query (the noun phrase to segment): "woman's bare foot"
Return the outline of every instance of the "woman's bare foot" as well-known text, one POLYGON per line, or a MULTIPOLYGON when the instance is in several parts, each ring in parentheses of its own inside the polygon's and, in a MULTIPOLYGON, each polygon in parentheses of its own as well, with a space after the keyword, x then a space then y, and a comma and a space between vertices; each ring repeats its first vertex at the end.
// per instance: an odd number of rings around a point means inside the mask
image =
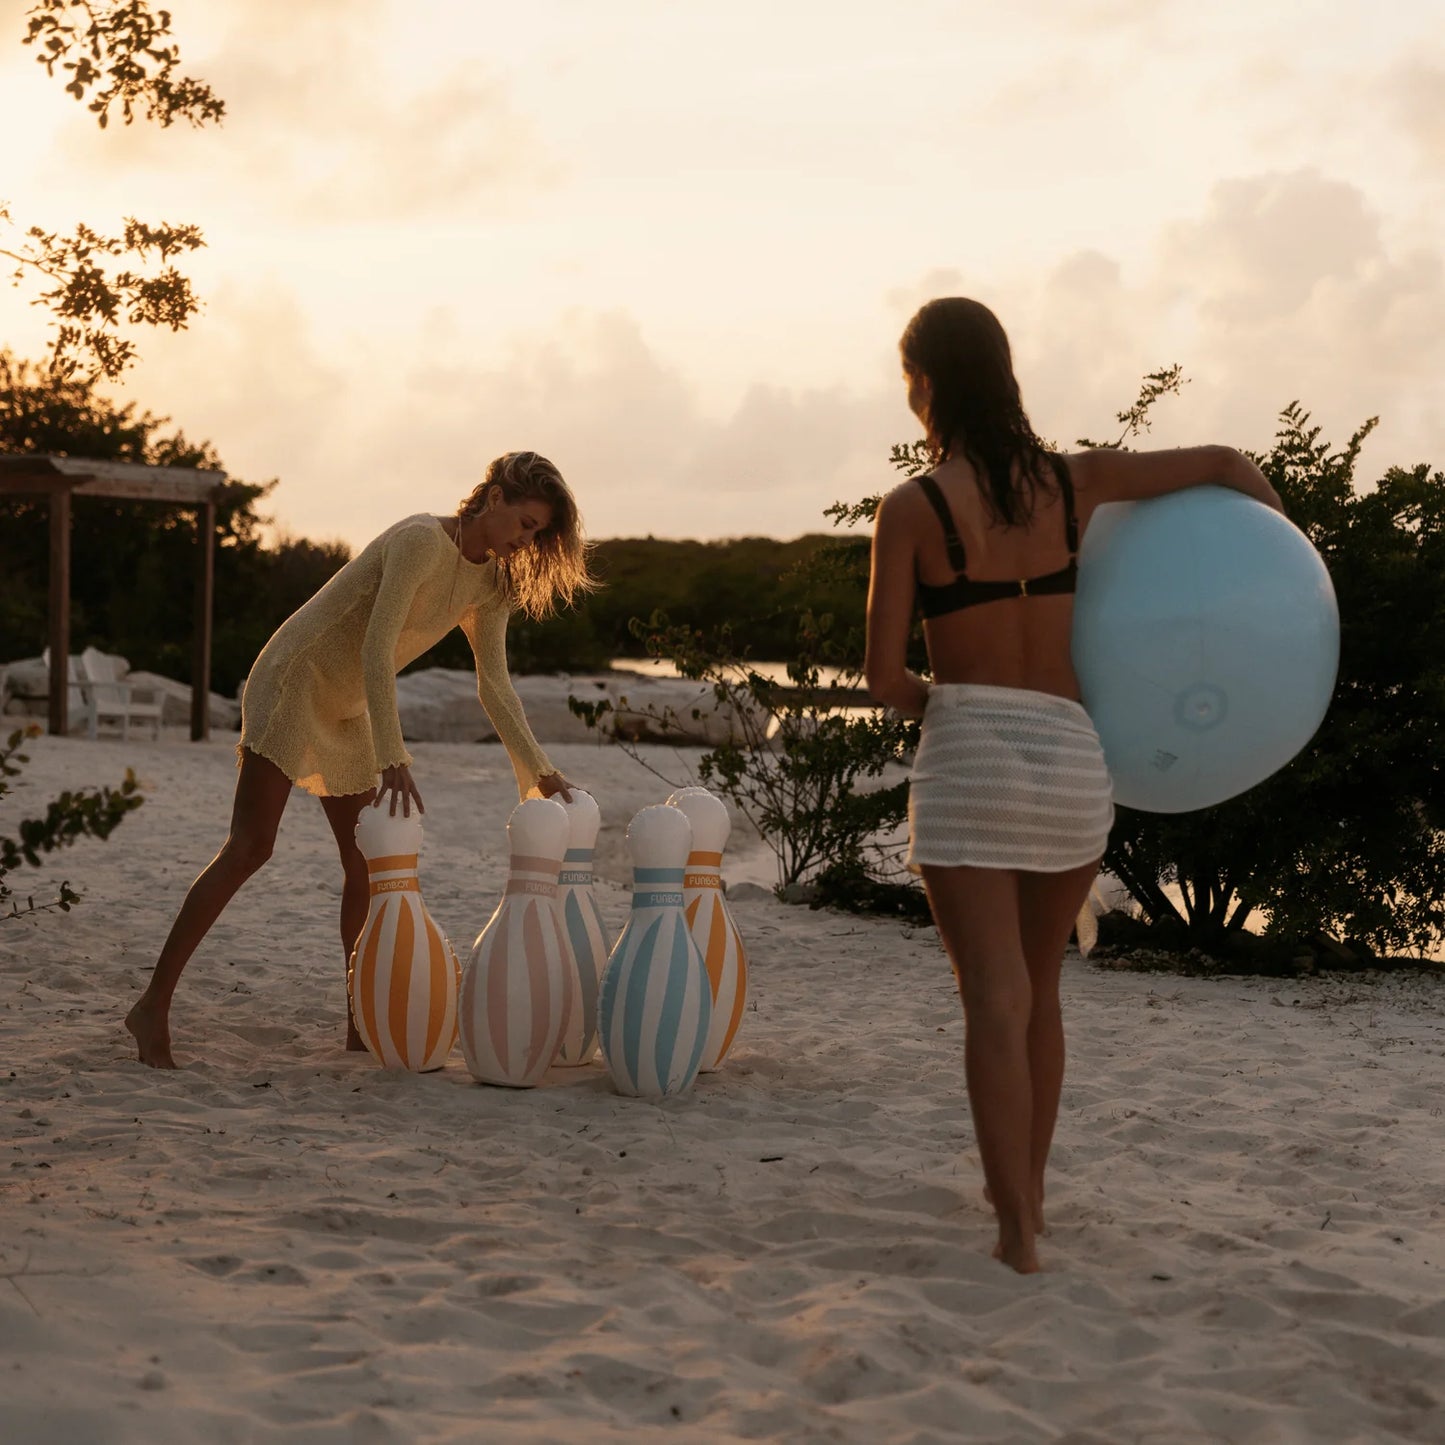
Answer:
POLYGON ((178 1068, 172 1056, 168 1024, 168 1011, 149 1005, 143 995, 127 1014, 124 1024, 137 1042, 139 1061, 152 1067, 166 1069, 178 1068))
POLYGON ((1021 1274, 1039 1273, 1040 1267, 1032 1235, 1026 1236, 1019 1232, 1006 1239, 1009 1233, 1001 1228, 1000 1237, 992 1252, 993 1257, 1021 1274))

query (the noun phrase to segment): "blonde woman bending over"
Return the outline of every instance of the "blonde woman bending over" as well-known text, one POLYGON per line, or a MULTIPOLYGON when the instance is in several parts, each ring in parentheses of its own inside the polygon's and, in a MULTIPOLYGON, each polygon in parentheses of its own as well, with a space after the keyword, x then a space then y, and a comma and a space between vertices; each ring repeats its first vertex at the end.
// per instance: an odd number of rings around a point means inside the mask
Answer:
POLYGON ((934 469, 891 490, 877 511, 868 606, 867 681, 874 699, 923 721, 910 792, 910 866, 922 874, 933 915, 955 971, 966 1019, 965 1075, 987 1190, 999 1222, 996 1257, 1022 1273, 1038 1269, 1035 1236, 1043 1230, 1044 1175, 1059 1103, 1066 1054, 1058 991, 1063 954, 1105 849, 1113 815, 1111 784, 1096 731, 1082 705, 1070 657, 1078 546, 1096 507, 1209 483, 1232 487, 1279 510, 1279 497, 1255 466, 1233 449, 1216 446, 1138 453, 1102 449, 1065 456, 1045 450, 1024 413, 1004 331, 989 309, 969 299, 929 301, 910 322, 899 344, 910 406, 924 428, 934 469), (905 668, 906 649, 915 605, 922 611, 932 686, 905 668))
MULTIPOLYGON (((238 778, 229 833, 220 851, 192 884, 164 944, 148 985, 125 1019, 145 1064, 174 1069, 169 1027, 171 997, 191 955, 240 886, 270 858, 280 819, 294 785, 319 798, 338 846, 344 877, 340 922, 343 957, 348 959, 368 913, 367 863, 353 839, 356 821, 365 805, 423 809, 397 716, 396 673, 460 625, 475 656, 479 698, 510 757, 520 791, 570 797, 568 782, 552 765, 533 736, 507 672, 505 642, 508 617, 515 609, 538 618, 592 586, 576 502, 556 467, 533 451, 499 456, 454 516, 412 515, 394 524, 364 548, 278 629, 259 655, 244 687, 238 778)), ((364 1048, 348 1010, 347 1049, 364 1048)))

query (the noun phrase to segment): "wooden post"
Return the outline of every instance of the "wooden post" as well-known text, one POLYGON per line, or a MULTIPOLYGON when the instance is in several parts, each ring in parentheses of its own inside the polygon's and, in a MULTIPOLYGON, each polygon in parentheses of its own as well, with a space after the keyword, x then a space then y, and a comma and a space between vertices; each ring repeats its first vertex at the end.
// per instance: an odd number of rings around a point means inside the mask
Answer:
POLYGON ((69 653, 70 620, 71 502, 70 489, 62 487, 52 492, 49 499, 49 645, 50 667, 49 690, 49 730, 52 735, 64 736, 68 730, 69 653))
POLYGON ((192 673, 191 738, 196 741, 209 739, 209 687, 211 674, 212 622, 214 586, 214 548, 216 509, 215 500, 206 500, 196 511, 198 553, 195 596, 192 673))

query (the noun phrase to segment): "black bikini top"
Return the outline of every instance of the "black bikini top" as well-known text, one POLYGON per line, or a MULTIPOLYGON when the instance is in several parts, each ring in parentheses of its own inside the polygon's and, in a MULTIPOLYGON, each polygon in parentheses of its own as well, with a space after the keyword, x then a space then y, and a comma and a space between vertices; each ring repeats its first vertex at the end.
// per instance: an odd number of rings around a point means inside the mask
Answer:
POLYGON ((1074 492, 1067 467, 1061 457, 1053 457, 1064 503, 1066 536, 1070 558, 1066 566, 1039 577, 1015 580, 972 580, 966 576, 966 554, 950 510, 941 490, 931 474, 922 474, 917 479, 942 524, 949 562, 957 574, 952 582, 935 586, 918 579, 916 583, 923 618, 933 618, 971 606, 1009 598, 1071 593, 1075 591, 1077 574, 1078 531, 1074 492))

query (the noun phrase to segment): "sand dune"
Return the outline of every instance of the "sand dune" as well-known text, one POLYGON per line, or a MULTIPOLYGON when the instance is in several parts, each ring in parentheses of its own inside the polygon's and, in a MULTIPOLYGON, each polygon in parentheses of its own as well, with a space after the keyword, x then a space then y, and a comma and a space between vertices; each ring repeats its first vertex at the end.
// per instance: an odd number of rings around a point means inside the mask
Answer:
MULTIPOLYGON (((143 981, 187 882, 223 837, 234 770, 228 741, 193 746, 170 735, 157 744, 38 740, 0 829, 65 783, 114 781, 128 762, 143 776, 149 801, 105 844, 85 843, 19 882, 37 893, 62 873, 86 888, 79 908, 0 923, 0 1115, 6 1122, 0 1204, 0 1438, 7 1442, 214 1441, 707 1441, 1288 1442, 1440 1440, 1445 1412, 1445 987, 1418 974, 1279 982, 1146 977, 1069 964, 1064 998, 1071 1043, 1041 1275, 1022 1280, 996 1264, 962 1085, 962 1020, 933 932, 748 899, 734 905, 754 958, 750 1008, 730 1061, 683 1098, 656 1105, 618 1097, 600 1066, 554 1071, 532 1092, 475 1086, 459 1058, 429 1077, 393 1075, 342 1049, 343 981, 330 836, 315 803, 295 797, 272 864, 236 899, 183 979, 173 1023, 178 1073, 138 1066, 118 1020, 143 981)), ((464 955, 503 883, 511 772, 498 748, 435 744, 415 749, 429 826, 420 875, 430 909, 464 955)), ((553 754, 603 805, 600 902, 614 929, 627 909, 622 825, 667 790, 618 750, 578 743, 553 754)), ((771 858, 740 831, 723 876, 768 882, 771 858)), ((678 754, 648 754, 681 782, 678 754)))

